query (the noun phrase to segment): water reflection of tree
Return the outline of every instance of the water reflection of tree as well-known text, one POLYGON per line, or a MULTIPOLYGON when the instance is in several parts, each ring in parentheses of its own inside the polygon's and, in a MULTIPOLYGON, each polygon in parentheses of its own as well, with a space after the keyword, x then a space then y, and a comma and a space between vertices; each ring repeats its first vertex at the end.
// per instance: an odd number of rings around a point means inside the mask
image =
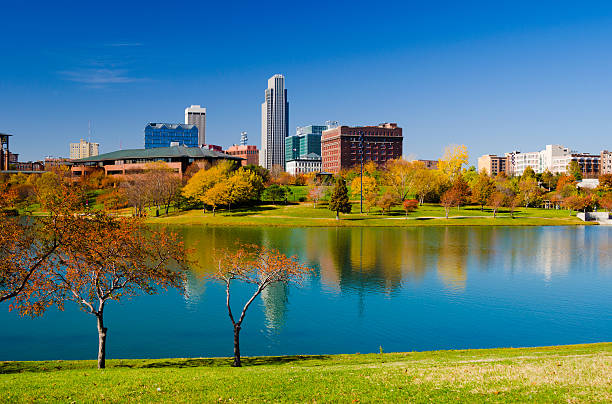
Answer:
POLYGON ((438 259, 438 274, 443 283, 448 287, 455 290, 464 290, 467 278, 466 271, 466 266, 468 251, 468 229, 461 227, 443 227, 437 253, 438 259))

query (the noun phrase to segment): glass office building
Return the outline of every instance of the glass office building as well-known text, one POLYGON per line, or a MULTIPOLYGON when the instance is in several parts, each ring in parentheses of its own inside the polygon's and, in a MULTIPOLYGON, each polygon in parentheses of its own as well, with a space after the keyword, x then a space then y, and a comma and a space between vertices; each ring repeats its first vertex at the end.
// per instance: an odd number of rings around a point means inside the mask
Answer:
POLYGON ((321 136, 323 131, 328 129, 328 126, 324 125, 308 125, 310 126, 298 127, 296 135, 285 138, 285 157, 286 161, 294 160, 312 153, 319 155, 321 155, 321 136))
POLYGON ((196 125, 192 124, 180 124, 158 123, 148 123, 145 128, 145 149, 164 147, 170 147, 174 142, 181 146, 192 147, 198 147, 198 129, 196 125))

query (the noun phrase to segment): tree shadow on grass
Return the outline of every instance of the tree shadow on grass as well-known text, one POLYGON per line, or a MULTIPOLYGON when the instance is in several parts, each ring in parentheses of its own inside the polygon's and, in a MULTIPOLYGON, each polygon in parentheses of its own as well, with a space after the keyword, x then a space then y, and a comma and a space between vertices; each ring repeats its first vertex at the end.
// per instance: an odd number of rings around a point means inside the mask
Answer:
MULTIPOLYGON (((207 367, 231 367, 234 358, 196 358, 192 359, 174 359, 150 360, 107 360, 107 368, 125 368, 136 369, 159 368, 184 368, 207 367)), ((27 361, 23 362, 0 362, 0 374, 33 373, 42 373, 66 370, 74 370, 97 371, 96 366, 96 361, 89 360, 87 361, 56 361, 34 362, 27 361)), ((330 355, 294 355, 290 356, 256 357, 244 357, 241 359, 244 367, 252 366, 273 365, 280 365, 293 362, 304 362, 331 359, 330 355)))
MULTIPOLYGON (((162 368, 169 367, 176 368, 199 367, 231 367, 234 358, 203 358, 199 359, 184 359, 157 361, 151 363, 132 366, 139 368, 162 368)), ((240 359, 244 367, 252 366, 271 365, 279 365, 294 362, 300 362, 331 359, 329 355, 293 355, 291 356, 257 357, 244 357, 240 359)))

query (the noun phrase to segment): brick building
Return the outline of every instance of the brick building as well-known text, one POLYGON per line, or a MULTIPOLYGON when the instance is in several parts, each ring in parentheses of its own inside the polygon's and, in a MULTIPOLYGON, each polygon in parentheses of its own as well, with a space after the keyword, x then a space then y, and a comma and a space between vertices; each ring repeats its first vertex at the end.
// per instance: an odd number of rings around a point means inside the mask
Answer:
POLYGON ((248 165, 259 165, 259 151, 255 145, 233 145, 223 152, 226 154, 243 158, 242 163, 243 166, 248 165))
POLYGON ((438 168, 438 160, 425 160, 421 159, 416 161, 423 163, 426 169, 433 170, 437 170, 438 168))
POLYGON ((508 158, 504 156, 498 156, 489 154, 479 157, 478 162, 478 172, 484 171, 490 176, 495 176, 502 172, 506 173, 507 169, 507 162, 508 158))
POLYGON ((384 123, 377 126, 354 127, 342 126, 324 131, 321 140, 322 162, 322 171, 336 173, 343 169, 349 169, 361 163, 361 153, 363 153, 363 162, 372 161, 380 165, 389 160, 401 157, 402 153, 403 140, 402 129, 394 123, 384 123), (363 152, 360 148, 363 140, 363 152))

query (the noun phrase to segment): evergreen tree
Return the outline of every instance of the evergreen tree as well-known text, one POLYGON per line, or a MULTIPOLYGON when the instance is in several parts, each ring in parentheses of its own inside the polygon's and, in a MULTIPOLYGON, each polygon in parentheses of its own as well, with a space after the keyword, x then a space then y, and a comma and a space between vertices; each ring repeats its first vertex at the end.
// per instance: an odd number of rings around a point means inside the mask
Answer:
POLYGON ((345 181, 340 176, 336 182, 332 191, 330 198, 329 205, 328 204, 329 209, 336 212, 336 220, 339 220, 339 213, 350 213, 352 206, 349 200, 348 196, 348 192, 345 181))

